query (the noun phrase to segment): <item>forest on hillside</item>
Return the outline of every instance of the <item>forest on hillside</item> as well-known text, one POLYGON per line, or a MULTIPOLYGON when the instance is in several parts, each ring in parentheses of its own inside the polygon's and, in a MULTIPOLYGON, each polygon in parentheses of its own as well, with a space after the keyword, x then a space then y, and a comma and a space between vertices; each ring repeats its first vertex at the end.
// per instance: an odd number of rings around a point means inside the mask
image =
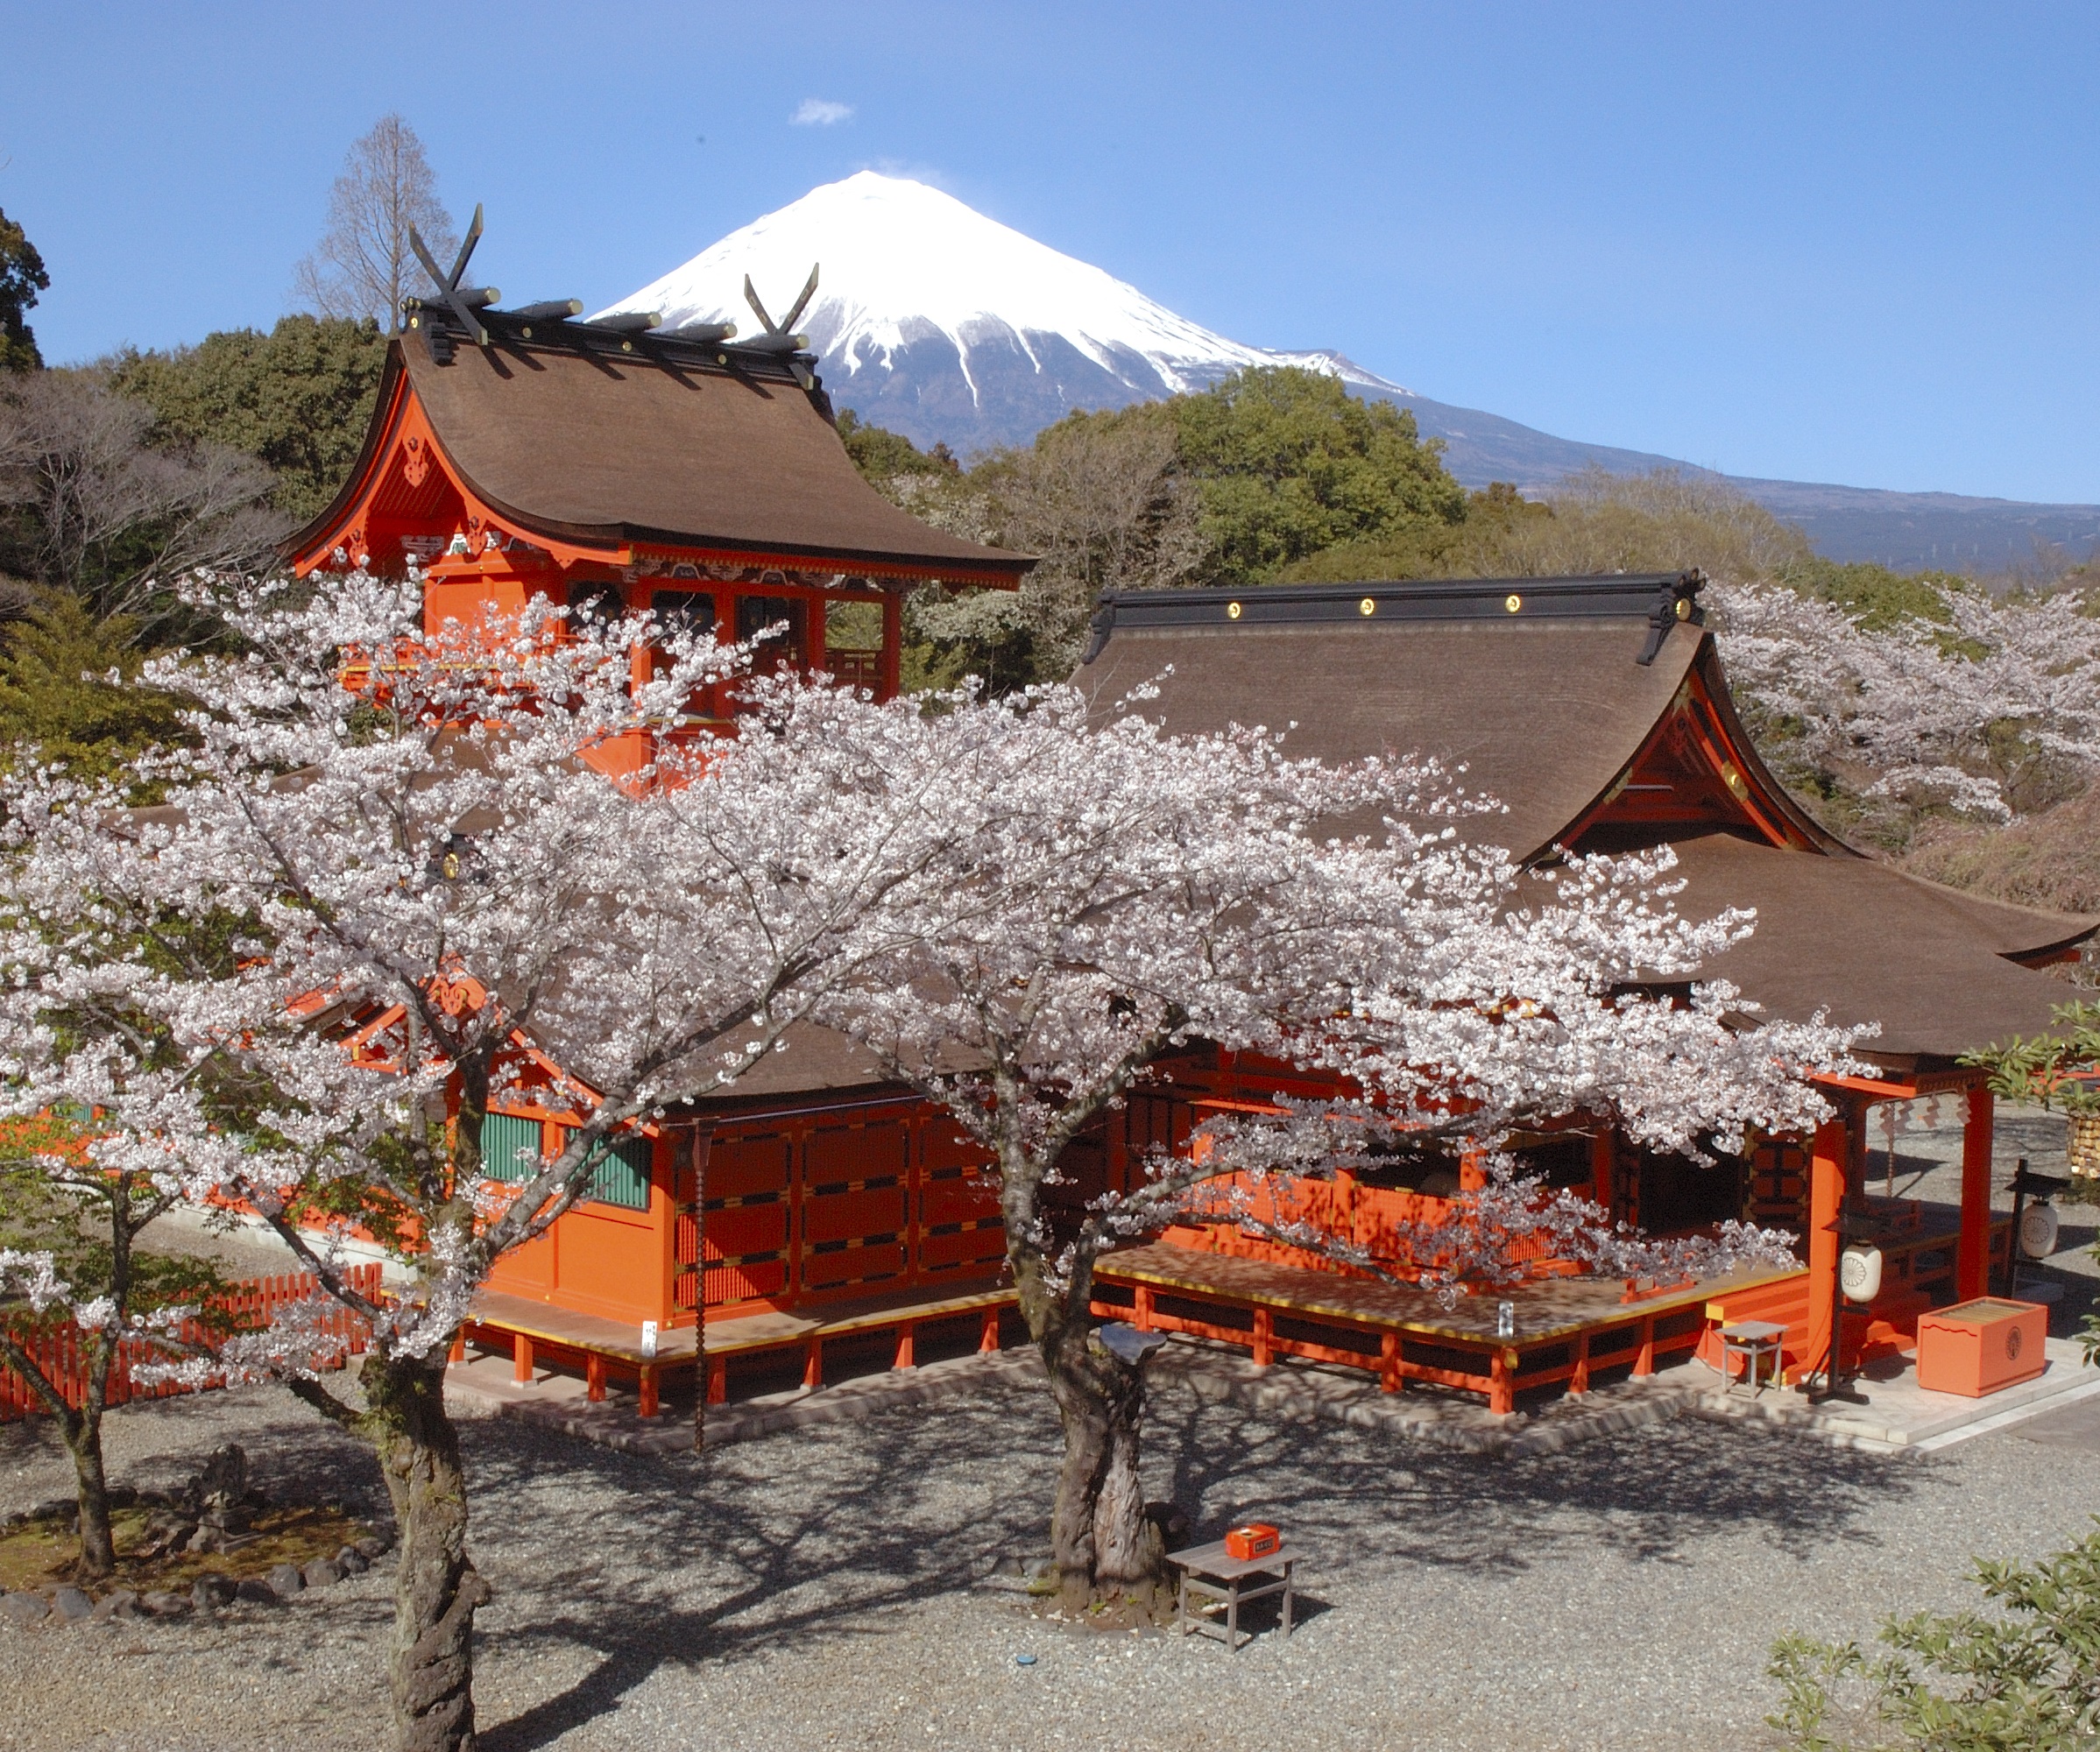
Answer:
MULTIPOLYGON (((1001 692, 1070 675, 1101 590, 1703 569, 1730 677, 1762 751, 1806 806, 1837 832, 1916 872, 2032 905, 2100 910, 2100 575, 2046 552, 2019 577, 1902 573, 1820 558, 1800 532, 1715 481, 1673 473, 1579 476, 1538 500, 1503 485, 1467 492, 1404 410, 1350 396, 1337 379, 1297 369, 1246 371, 1208 391, 1112 412, 1072 413, 1024 446, 963 460, 840 413, 845 449, 873 487, 916 515, 959 534, 1041 556, 1019 591, 923 590, 909 605, 908 682, 930 689, 975 675, 1001 692)), ((84 368, 46 369, 25 315, 46 281, 32 245, 0 215, 0 740, 8 759, 39 758, 105 773, 176 730, 176 702, 131 684, 148 653, 223 639, 184 602, 180 581, 196 567, 266 569, 276 540, 327 504, 356 458, 388 340, 371 316, 300 314, 169 351, 120 353, 84 368)))

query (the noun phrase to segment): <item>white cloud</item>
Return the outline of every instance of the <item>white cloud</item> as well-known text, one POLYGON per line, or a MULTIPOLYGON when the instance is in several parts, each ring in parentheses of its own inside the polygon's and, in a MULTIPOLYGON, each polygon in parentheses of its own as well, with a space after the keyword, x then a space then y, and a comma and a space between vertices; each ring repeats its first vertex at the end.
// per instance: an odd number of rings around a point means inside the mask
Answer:
POLYGON ((812 97, 804 99, 789 118, 792 124, 805 126, 830 126, 849 120, 854 113, 852 105, 812 97))

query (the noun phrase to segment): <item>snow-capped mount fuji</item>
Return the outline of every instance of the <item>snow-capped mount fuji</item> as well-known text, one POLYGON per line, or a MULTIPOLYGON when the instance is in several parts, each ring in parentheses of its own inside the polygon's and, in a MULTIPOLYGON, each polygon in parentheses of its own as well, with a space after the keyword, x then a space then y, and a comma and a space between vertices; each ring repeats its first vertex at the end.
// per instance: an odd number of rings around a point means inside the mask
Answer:
MULTIPOLYGON (((919 181, 864 172, 821 187, 721 239, 689 261, 599 314, 658 310, 667 325, 734 321, 746 339, 760 330, 742 294, 746 273, 776 319, 784 319, 814 263, 822 265, 818 290, 795 326, 808 336, 835 404, 928 446, 942 441, 964 457, 995 445, 1022 443, 1074 408, 1102 409, 1206 387, 1248 365, 1296 364, 1336 375, 1359 394, 1409 408, 1425 434, 1443 440, 1450 470, 1469 488, 1506 480, 1533 494, 1593 465, 1622 474, 1666 466, 1706 472, 1665 456, 1559 438, 1488 412, 1432 400, 1357 366, 1336 351, 1286 352, 1244 345, 1191 322, 1102 270, 1052 250, 919 181)), ((1942 493, 1907 493, 1767 479, 1733 478, 1735 487, 1807 531, 1828 556, 1910 568, 1966 565, 1986 570, 2029 559, 2038 541, 2100 552, 2100 505, 2034 505, 1942 493)))
POLYGON ((1240 344, 1184 319, 1106 272, 985 216, 949 194, 917 181, 866 171, 824 187, 742 228, 600 314, 657 310, 666 326, 734 321, 746 336, 760 331, 742 293, 746 274, 776 320, 782 318, 813 265, 822 265, 818 291, 796 326, 810 336, 824 381, 838 403, 923 444, 943 440, 960 453, 1021 442, 1073 409, 1114 406, 1206 387, 1248 365, 1296 364, 1331 373, 1369 392, 1405 398, 1409 392, 1332 352, 1281 352, 1240 344))

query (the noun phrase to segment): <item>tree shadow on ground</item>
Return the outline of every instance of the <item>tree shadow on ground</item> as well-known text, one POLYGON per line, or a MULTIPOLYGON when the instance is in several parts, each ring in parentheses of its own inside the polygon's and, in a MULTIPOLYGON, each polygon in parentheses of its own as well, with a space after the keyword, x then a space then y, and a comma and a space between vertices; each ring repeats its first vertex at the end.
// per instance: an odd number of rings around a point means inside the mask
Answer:
MULTIPOLYGON (((590 1508, 561 1529, 576 1558, 515 1596, 519 1621, 500 1632, 513 1647, 588 1649, 597 1659, 582 1679, 482 1734, 488 1752, 533 1752, 613 1710, 663 1664, 738 1660, 835 1639, 882 1635, 881 1613, 966 1587, 1001 1553, 1043 1551, 1059 1445, 1054 1416, 1041 1388, 1013 1388, 853 1424, 771 1438, 689 1462, 632 1459, 506 1424, 475 1445, 476 1483, 530 1516, 532 1480, 590 1474, 590 1508)), ((1934 1462, 1874 1456, 1758 1430, 1680 1420, 1601 1438, 1562 1454, 1512 1460, 1474 1456, 1338 1424, 1282 1422, 1170 1389, 1156 1395, 1148 1424, 1149 1482, 1191 1515, 1201 1538, 1249 1514, 1279 1522, 1318 1560, 1323 1585, 1359 1564, 1517 1573, 1602 1544, 1628 1562, 1686 1564, 1703 1542, 1750 1530, 1802 1559, 1834 1541, 1863 1539, 1863 1512, 1891 1494, 1933 1487, 1934 1462)))
MULTIPOLYGON (((478 1431, 470 1460, 477 1487, 513 1505, 512 1526, 533 1514, 535 1483, 566 1495, 588 1474, 591 1505, 561 1527, 576 1559, 512 1594, 522 1614, 500 1634, 511 1649, 581 1647, 596 1652, 597 1664, 576 1683, 478 1735, 485 1752, 530 1752, 608 1713, 666 1662, 733 1661, 820 1639, 880 1635, 870 1614, 956 1592, 986 1573, 1000 1553, 1040 1544, 1056 1459, 1055 1424, 1044 1396, 1021 1389, 946 1402, 934 1416, 913 1409, 668 1461, 619 1455, 512 1423, 478 1431), (958 1487, 956 1468, 975 1468, 976 1486, 958 1487)), ((503 1588, 499 1565, 486 1565, 503 1588)))
MULTIPOLYGON (((543 1657, 576 1678, 482 1732, 487 1752, 532 1752, 615 1712, 661 1667, 727 1663, 887 1633, 887 1614, 968 1587, 1001 1555, 1042 1553, 1060 1446, 1055 1411, 1041 1386, 1015 1386, 689 1456, 627 1456, 509 1419, 463 1424, 477 1561, 498 1592, 482 1619, 481 1661, 513 1683, 543 1657)), ((1475 1456, 1333 1422, 1293 1422, 1214 1403, 1173 1385, 1155 1395, 1146 1431, 1148 1494, 1176 1501, 1203 1538, 1249 1515, 1283 1524, 1324 1593, 1382 1571, 1522 1574, 1602 1551, 1629 1563, 1686 1565, 1710 1543, 1750 1534, 1800 1559, 1835 1543, 1866 1539, 1867 1510, 1893 1494, 1941 1491, 1944 1462, 1868 1455, 1750 1427, 1679 1420, 1599 1438, 1562 1454, 1512 1460, 1475 1456)), ((220 1440, 241 1439, 272 1492, 336 1495, 385 1510, 371 1452, 289 1401, 244 1394, 199 1395, 119 1413, 115 1469, 137 1482, 175 1482, 220 1440)), ((34 1423, 0 1427, 0 1451, 26 1499, 62 1493, 71 1473, 55 1431, 34 1423)), ((385 1603, 323 1600, 328 1635, 359 1637, 383 1660, 385 1603)), ((259 1658, 281 1645, 289 1620, 272 1615, 225 1631, 259 1658)), ((986 1612, 1015 1609, 1007 1596, 986 1596, 986 1612)))
POLYGON ((1288 1523, 1297 1543, 1332 1551, 1335 1561, 1385 1559, 1432 1567, 1524 1572, 1563 1552, 1607 1541, 1623 1557, 1644 1562, 1679 1562, 1702 1540, 1752 1528, 1782 1551, 1804 1559, 1835 1539, 1863 1537, 1856 1524, 1869 1503, 1927 1486, 1936 1473, 1930 1459, 1883 1457, 1759 1428, 1683 1417, 1596 1438, 1560 1453, 1513 1459, 1469 1453, 1341 1424, 1289 1423, 1169 1395, 1155 1404, 1148 1439, 1156 1453, 1172 1458, 1172 1500, 1203 1529, 1250 1515, 1288 1523))

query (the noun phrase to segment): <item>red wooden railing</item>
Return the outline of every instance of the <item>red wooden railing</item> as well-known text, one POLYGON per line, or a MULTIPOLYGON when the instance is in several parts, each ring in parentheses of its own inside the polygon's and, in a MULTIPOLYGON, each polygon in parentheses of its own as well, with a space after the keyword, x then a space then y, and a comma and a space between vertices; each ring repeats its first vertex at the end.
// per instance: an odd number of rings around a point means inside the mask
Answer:
MULTIPOLYGON (((68 1325, 15 1335, 25 1350, 72 1406, 78 1408, 85 1400, 88 1377, 86 1337, 76 1325, 68 1325)), ((242 1329, 253 1330, 267 1325, 281 1308, 307 1300, 320 1289, 315 1274, 301 1272, 237 1281, 216 1303, 242 1329)), ((170 1353, 146 1339, 129 1339, 120 1341, 110 1376, 107 1402, 111 1407, 135 1400, 165 1397, 193 1389, 175 1381, 138 1382, 131 1373, 136 1366, 168 1360, 170 1353)), ((369 1323, 338 1303, 313 1328, 321 1339, 340 1341, 340 1350, 320 1360, 327 1367, 364 1352, 369 1337, 369 1323)), ((48 1411, 44 1400, 12 1367, 0 1360, 0 1423, 48 1411)), ((375 1301, 381 1293, 381 1267, 373 1262, 351 1268, 343 1275, 351 1289, 375 1301)), ((180 1332, 185 1340, 196 1343, 205 1335, 195 1322, 186 1320, 180 1332)))
MULTIPOLYGON (((1257 1188, 1243 1176, 1221 1176, 1214 1183, 1221 1200, 1231 1189, 1247 1193, 1253 1219, 1280 1226, 1302 1223, 1361 1249, 1382 1268, 1409 1276, 1435 1262, 1413 1256, 1406 1233, 1412 1224, 1437 1225, 1453 1220, 1455 1200, 1401 1190, 1365 1186, 1346 1174, 1331 1180, 1269 1181, 1257 1188)), ((1324 1254, 1246 1233, 1234 1223, 1181 1223, 1167 1227, 1159 1238, 1169 1245, 1362 1278, 1373 1275, 1324 1254)), ((1527 1267, 1527 1276, 1564 1275, 1566 1265, 1551 1259, 1543 1236, 1517 1238, 1508 1247, 1509 1258, 1527 1267)))

